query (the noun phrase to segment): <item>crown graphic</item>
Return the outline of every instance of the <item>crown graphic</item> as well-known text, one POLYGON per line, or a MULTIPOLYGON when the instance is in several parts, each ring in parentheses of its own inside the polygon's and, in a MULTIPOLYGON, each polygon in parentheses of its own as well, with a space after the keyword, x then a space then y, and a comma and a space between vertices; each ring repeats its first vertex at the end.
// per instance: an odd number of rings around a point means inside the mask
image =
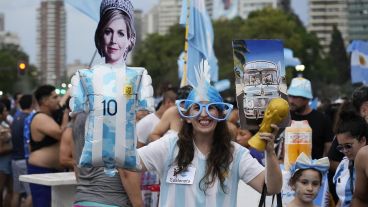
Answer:
POLYGON ((106 11, 110 10, 111 9, 117 9, 121 10, 127 14, 132 21, 133 19, 134 9, 132 4, 130 0, 104 0, 101 2, 100 11, 100 17, 104 15, 106 11))

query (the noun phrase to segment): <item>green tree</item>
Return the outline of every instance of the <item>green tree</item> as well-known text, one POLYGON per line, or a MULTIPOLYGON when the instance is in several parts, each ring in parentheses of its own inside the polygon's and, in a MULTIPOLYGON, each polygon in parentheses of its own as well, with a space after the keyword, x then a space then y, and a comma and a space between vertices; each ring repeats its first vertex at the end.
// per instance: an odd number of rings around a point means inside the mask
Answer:
POLYGON ((333 26, 332 39, 329 48, 329 58, 331 65, 331 70, 335 70, 335 74, 339 74, 337 78, 336 79, 336 83, 339 84, 343 84, 348 81, 351 80, 350 67, 349 60, 344 43, 341 32, 338 29, 336 25, 333 26))
MULTIPOLYGON (((300 58, 302 63, 306 65, 307 68, 304 73, 305 77, 313 79, 318 76, 318 72, 320 76, 320 65, 322 65, 324 61, 321 57, 321 48, 315 35, 308 33, 301 22, 295 14, 290 13, 286 13, 283 11, 271 8, 264 8, 264 9, 252 12, 245 21, 239 18, 231 20, 214 22, 215 40, 215 52, 219 60, 220 78, 230 78, 233 80, 232 70, 233 66, 231 41, 235 39, 278 39, 283 40, 284 46, 293 50, 295 56, 300 58)), ((296 75, 294 68, 290 67, 286 69, 288 81, 296 75)))
POLYGON ((168 84, 172 84, 175 86, 179 86, 178 73, 178 69, 177 60, 180 54, 184 47, 184 34, 185 30, 178 25, 174 25, 176 26, 171 27, 167 35, 151 34, 143 41, 140 44, 136 49, 133 56, 133 65, 139 66, 147 68, 148 71, 151 76, 153 81, 153 85, 156 89, 164 86, 168 84))
POLYGON ((29 92, 36 84, 36 80, 33 75, 36 70, 35 66, 29 64, 29 58, 27 54, 22 51, 18 45, 8 44, 2 44, 0 47, 0 90, 6 93, 23 92, 29 92), (18 67, 19 61, 24 61, 27 65, 26 73, 22 76, 18 74, 18 67))
MULTIPOLYGON (((220 20, 213 22, 214 34, 214 48, 219 66, 219 79, 229 79, 233 84, 235 79, 233 70, 234 66, 234 62, 232 54, 232 40, 241 39, 278 39, 283 40, 284 46, 293 50, 295 56, 300 58, 301 62, 307 67, 303 74, 307 78, 311 80, 316 95, 321 96, 331 95, 332 94, 318 89, 326 83, 332 83, 336 80, 337 74, 334 70, 331 71, 328 59, 324 57, 323 51, 315 34, 309 33, 305 28, 300 20, 295 14, 271 8, 264 8, 264 9, 252 12, 247 19, 235 18, 231 20, 220 20)), ((140 46, 136 49, 133 59, 134 65, 146 67, 152 77, 154 85, 156 88, 163 83, 170 82, 176 86, 179 84, 177 73, 177 59, 180 53, 184 48, 184 37, 185 29, 175 24, 170 30, 168 34, 163 36, 156 34, 151 35, 142 42, 140 46)), ((286 69, 288 83, 296 74, 294 68, 290 67, 286 69)), ((234 84, 227 94, 232 96, 235 94, 234 89, 234 84)))

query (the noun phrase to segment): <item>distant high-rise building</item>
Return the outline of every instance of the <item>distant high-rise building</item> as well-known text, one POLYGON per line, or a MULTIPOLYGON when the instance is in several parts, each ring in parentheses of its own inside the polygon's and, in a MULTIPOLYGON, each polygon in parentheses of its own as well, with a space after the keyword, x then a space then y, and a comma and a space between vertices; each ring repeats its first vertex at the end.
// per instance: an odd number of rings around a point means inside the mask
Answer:
MULTIPOLYGON (((181 14, 182 0, 160 0, 159 5, 155 6, 144 16, 143 25, 143 39, 149 34, 156 33, 162 34, 162 35, 167 33, 170 27, 176 24, 179 24, 180 14, 181 14)), ((206 8, 210 17, 211 17, 213 8, 213 0, 204 0, 206 8)))
POLYGON ((20 46, 20 40, 17 34, 15 33, 13 33, 5 31, 0 31, 0 44, 11 44, 20 46))
MULTIPOLYGON (((148 34, 157 33, 162 34, 166 34, 171 26, 179 23, 180 14, 182 5, 182 0, 160 0, 158 5, 154 7, 144 16, 143 25, 143 40, 148 34)), ((261 9, 265 7, 282 8, 280 9, 290 8, 290 0, 238 0, 237 13, 241 18, 247 18, 250 12, 261 9)), ((212 18, 214 15, 215 10, 214 5, 214 0, 204 0, 205 5, 209 16, 212 18)))
POLYGON ((348 35, 350 41, 353 40, 368 40, 368 0, 348 0, 348 35))
POLYGON ((5 30, 5 23, 4 14, 2 13, 0 13, 0 32, 5 30))
POLYGON ((5 31, 5 26, 4 21, 5 23, 5 18, 4 14, 0 13, 0 45, 3 44, 9 44, 20 45, 20 40, 17 34, 5 31))
POLYGON ((142 33, 143 21, 142 23, 143 19, 143 14, 142 10, 135 10, 134 13, 134 21, 136 33, 136 45, 139 45, 140 41, 141 43, 142 37, 142 33))
POLYGON ((158 29, 159 34, 166 34, 171 26, 179 23, 180 14, 181 10, 181 6, 182 0, 160 0, 159 5, 158 27, 158 29))
POLYGON ((159 7, 160 6, 156 5, 147 12, 147 14, 145 14, 143 18, 142 33, 142 39, 145 39, 149 34, 158 33, 158 27, 159 23, 158 19, 159 15, 159 7))
POLYGON ((347 8, 347 4, 346 0, 309 0, 309 24, 307 28, 309 32, 314 32, 317 36, 321 45, 326 53, 329 51, 329 47, 331 40, 331 36, 333 29, 333 27, 335 24, 341 33, 346 45, 348 42, 348 27, 347 8))
POLYGON ((42 84, 51 84, 56 86, 61 83, 66 76, 66 14, 63 0, 42 0, 40 8, 38 8, 38 27, 37 32, 38 54, 38 66, 41 75, 40 80, 42 84))
MULTIPOLYGON (((142 10, 135 10, 134 13, 134 26, 136 33, 136 40, 134 49, 135 48, 137 48, 142 40, 143 30, 143 14, 142 10)), ((126 61, 127 64, 131 64, 132 63, 133 53, 136 51, 133 49, 128 55, 126 61)))
POLYGON ((262 8, 268 7, 277 8, 277 5, 278 1, 276 0, 239 0, 239 7, 238 5, 239 12, 238 12, 240 17, 244 19, 246 19, 251 12, 257 10, 264 9, 262 8))

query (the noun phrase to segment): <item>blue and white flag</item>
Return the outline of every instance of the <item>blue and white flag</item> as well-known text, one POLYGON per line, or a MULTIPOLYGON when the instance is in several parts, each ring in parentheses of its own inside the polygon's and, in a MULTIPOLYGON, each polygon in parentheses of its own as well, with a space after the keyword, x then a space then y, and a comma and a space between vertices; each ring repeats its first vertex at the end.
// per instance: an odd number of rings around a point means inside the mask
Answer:
MULTIPOLYGON (((198 67, 203 59, 207 60, 209 64, 210 68, 210 72, 211 80, 215 82, 218 80, 218 70, 217 59, 215 56, 213 48, 214 34, 210 18, 206 10, 205 5, 203 0, 190 0, 189 19, 188 44, 187 75, 187 81, 196 87, 197 83, 194 70, 198 67)), ((187 0, 183 0, 182 9, 180 20, 180 24, 186 25, 187 7, 187 0)))
POLYGON ((99 21, 99 17, 101 0, 65 0, 66 4, 67 3, 78 10, 94 20, 94 21, 98 22, 99 21))
POLYGON ((301 63, 299 58, 295 57, 294 56, 293 52, 292 50, 288 48, 284 48, 284 61, 285 67, 287 66, 291 66, 295 67, 296 65, 300 65, 301 63))
POLYGON ((238 16, 238 0, 214 0, 212 18, 215 20, 223 18, 228 19, 232 19, 237 16, 238 16))
POLYGON ((351 52, 351 75, 352 83, 356 83, 361 82, 367 85, 368 81, 368 41, 354 40, 348 47, 348 51, 351 52))

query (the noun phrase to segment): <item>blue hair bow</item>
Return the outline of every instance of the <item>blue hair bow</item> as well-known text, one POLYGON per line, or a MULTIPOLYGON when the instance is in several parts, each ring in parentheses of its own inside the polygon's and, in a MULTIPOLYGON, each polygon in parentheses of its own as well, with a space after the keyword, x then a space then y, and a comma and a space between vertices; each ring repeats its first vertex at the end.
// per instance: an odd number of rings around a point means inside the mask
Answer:
POLYGON ((324 174, 328 171, 330 164, 328 158, 326 157, 316 160, 311 160, 306 154, 302 152, 298 157, 295 164, 291 166, 290 170, 292 175, 297 171, 301 169, 313 169, 318 171, 324 174))

